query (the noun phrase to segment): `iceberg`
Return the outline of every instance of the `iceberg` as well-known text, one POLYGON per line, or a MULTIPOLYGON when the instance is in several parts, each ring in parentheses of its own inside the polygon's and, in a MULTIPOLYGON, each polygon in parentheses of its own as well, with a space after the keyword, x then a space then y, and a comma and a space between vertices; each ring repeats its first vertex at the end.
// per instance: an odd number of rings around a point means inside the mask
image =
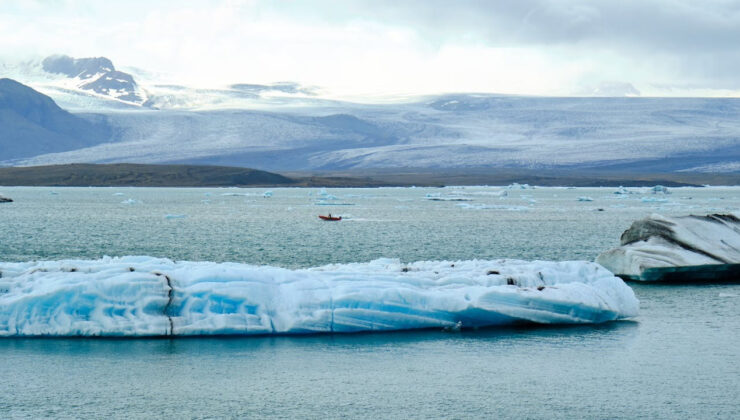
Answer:
POLYGON ((704 216, 688 216, 668 217, 653 213, 650 217, 636 221, 621 236, 621 246, 603 253, 597 257, 596 262, 623 278, 634 280, 652 281, 659 280, 682 281, 740 279, 740 220, 735 214, 712 214, 704 216))
POLYGON ((598 264, 582 261, 560 262, 530 262, 515 260, 425 261, 408 264, 392 259, 293 270, 275 267, 233 263, 179 262, 159 258, 130 256, 89 260, 44 261, 0 264, 0 336, 156 336, 342 333, 415 329, 420 328, 463 329, 522 323, 599 323, 637 316, 638 301, 630 287, 598 264))

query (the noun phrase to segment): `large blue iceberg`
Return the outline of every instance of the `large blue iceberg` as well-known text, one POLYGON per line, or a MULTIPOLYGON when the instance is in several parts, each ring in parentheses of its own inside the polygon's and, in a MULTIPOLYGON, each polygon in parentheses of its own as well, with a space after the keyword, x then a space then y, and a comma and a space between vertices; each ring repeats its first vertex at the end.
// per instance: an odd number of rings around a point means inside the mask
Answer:
POLYGON ((0 336, 128 336, 296 334, 330 332, 384 331, 423 328, 473 328, 526 322, 550 324, 557 323, 598 323, 637 316, 638 302, 631 288, 600 265, 589 262, 529 262, 513 260, 402 263, 393 259, 295 270, 232 263, 180 262, 149 257, 106 257, 99 260, 71 260, 16 263, 0 263, 0 336))

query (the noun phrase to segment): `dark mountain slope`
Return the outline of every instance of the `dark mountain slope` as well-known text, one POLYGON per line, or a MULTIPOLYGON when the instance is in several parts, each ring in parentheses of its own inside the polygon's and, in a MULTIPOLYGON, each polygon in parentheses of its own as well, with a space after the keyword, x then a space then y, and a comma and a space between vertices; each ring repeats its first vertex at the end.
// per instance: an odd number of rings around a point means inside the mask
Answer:
POLYGON ((3 78, 0 82, 0 160, 7 160, 33 156, 46 153, 61 152, 86 147, 110 140, 110 133, 107 127, 101 124, 95 124, 61 109, 51 98, 11 79, 3 78))

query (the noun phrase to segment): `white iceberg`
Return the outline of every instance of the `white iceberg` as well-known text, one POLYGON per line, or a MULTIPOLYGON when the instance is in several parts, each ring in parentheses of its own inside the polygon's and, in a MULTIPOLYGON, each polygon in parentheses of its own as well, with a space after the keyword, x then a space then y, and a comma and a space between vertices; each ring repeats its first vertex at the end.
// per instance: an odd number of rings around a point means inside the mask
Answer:
POLYGON ((424 328, 475 328, 524 322, 545 323, 597 323, 637 316, 638 301, 630 287, 598 264, 587 262, 529 262, 514 260, 402 263, 391 259, 297 270, 231 263, 179 262, 149 257, 105 258, 98 260, 72 260, 17 263, 0 263, 0 336, 149 336, 234 334, 238 335, 378 331, 424 328))
POLYGON ((668 217, 653 213, 650 217, 635 222, 621 236, 621 246, 603 253, 597 257, 596 262, 620 276, 636 280, 719 280, 723 277, 732 277, 739 278, 740 262, 740 220, 733 214, 713 214, 705 216, 692 216, 668 217))

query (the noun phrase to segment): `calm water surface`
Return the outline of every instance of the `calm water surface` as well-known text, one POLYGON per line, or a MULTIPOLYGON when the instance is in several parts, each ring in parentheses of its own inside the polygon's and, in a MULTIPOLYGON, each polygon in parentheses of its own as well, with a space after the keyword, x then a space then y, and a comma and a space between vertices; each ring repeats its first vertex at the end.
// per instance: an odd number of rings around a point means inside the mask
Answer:
MULTIPOLYGON (((0 339, 0 418, 493 418, 740 418, 740 285, 632 285, 641 302, 641 314, 636 320, 595 326, 518 328, 446 333, 438 331, 293 337, 161 339, 157 340, 63 339, 0 339)), ((593 259, 599 252, 617 245, 620 233, 634 220, 651 213, 678 214, 737 211, 740 207, 740 188, 674 189, 670 195, 637 194, 615 195, 612 189, 558 189, 510 190, 501 198, 503 188, 385 189, 320 190, 316 189, 273 189, 271 198, 263 198, 264 189, 5 188, 0 193, 17 201, 0 207, 0 261, 71 258, 95 258, 105 255, 150 255, 188 260, 229 261, 296 267, 394 257, 405 261, 472 258, 593 259), (320 222, 316 215, 331 212, 345 217, 340 223, 320 222)))

